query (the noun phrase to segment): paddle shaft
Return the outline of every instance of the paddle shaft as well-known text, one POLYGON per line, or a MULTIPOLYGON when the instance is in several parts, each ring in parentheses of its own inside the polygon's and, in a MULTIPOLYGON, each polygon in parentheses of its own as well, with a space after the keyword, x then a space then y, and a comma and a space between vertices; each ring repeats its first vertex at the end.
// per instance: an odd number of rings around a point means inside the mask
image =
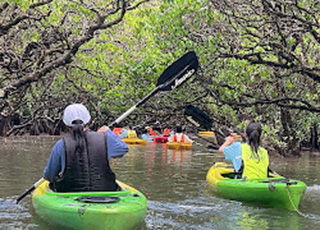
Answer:
MULTIPOLYGON (((188 69, 190 65, 188 65, 180 71, 176 76, 172 78, 168 81, 158 86, 142 99, 128 110, 124 113, 122 115, 109 125, 109 127, 113 127, 114 125, 118 124, 124 119, 132 113, 135 109, 143 104, 163 88, 167 88, 166 87, 174 82, 175 82, 175 85, 172 86, 172 89, 174 89, 178 87, 179 85, 183 83, 183 81, 187 80, 190 74, 188 71, 183 77, 182 77, 180 81, 177 81, 181 74, 188 69)), ((190 73, 193 74, 193 73, 194 72, 190 73)))
POLYGON ((158 86, 142 99, 128 110, 124 113, 118 118, 109 125, 109 127, 113 127, 114 125, 118 124, 124 119, 132 113, 135 109, 143 104, 154 95, 158 92, 161 87, 162 86, 158 86))
POLYGON ((29 188, 17 198, 14 201, 15 204, 17 204, 26 196, 35 190, 44 180, 42 177, 40 180, 39 180, 29 188))

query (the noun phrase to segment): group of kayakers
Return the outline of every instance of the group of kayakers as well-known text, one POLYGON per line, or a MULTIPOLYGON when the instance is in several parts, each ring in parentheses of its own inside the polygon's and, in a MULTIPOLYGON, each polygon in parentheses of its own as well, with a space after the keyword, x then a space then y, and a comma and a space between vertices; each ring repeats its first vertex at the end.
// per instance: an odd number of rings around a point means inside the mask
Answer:
MULTIPOLYGON (((73 104, 66 107, 63 116, 63 122, 69 129, 69 133, 57 142, 54 146, 43 174, 44 179, 50 181, 50 186, 52 190, 59 192, 100 191, 115 191, 120 189, 115 180, 115 176, 110 167, 109 162, 111 158, 121 157, 129 151, 127 144, 120 138, 132 138, 137 137, 137 133, 128 125, 121 129, 111 131, 107 126, 103 126, 96 132, 92 131, 88 128, 88 124, 91 118, 90 113, 84 105, 80 104, 73 104)), ((243 170, 243 177, 250 178, 263 178, 267 177, 269 161, 267 150, 261 147, 261 142, 260 142, 262 130, 261 125, 254 122, 250 122, 247 127, 244 135, 247 140, 247 143, 238 142, 234 136, 228 136, 220 147, 218 151, 224 155, 226 160, 231 161, 236 172, 243 170)), ((175 132, 167 128, 163 130, 162 135, 168 136, 169 142, 193 142, 187 135, 183 133, 182 127, 178 125, 175 132)), ((155 136, 160 134, 147 126, 148 135, 155 136)))
MULTIPOLYGON (((165 128, 162 130, 160 129, 156 130, 151 126, 147 126, 145 127, 146 133, 142 134, 142 138, 147 140, 151 140, 156 137, 167 137, 169 142, 181 142, 192 143, 193 141, 184 133, 181 125, 177 125, 175 129, 175 131, 169 128, 165 128)), ((126 138, 137 138, 138 136, 135 130, 133 130, 131 125, 126 125, 125 127, 121 128, 115 128, 113 129, 113 133, 114 133, 120 137, 121 139, 126 138)))

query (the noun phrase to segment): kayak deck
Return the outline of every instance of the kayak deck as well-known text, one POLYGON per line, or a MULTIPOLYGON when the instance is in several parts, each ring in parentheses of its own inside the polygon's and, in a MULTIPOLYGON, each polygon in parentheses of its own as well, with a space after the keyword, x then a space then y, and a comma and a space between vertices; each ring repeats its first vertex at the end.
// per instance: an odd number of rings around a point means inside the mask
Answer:
POLYGON ((224 198, 252 203, 260 204, 271 207, 279 208, 283 208, 294 211, 298 208, 301 199, 306 189, 306 184, 301 181, 289 179, 276 175, 271 174, 271 177, 254 179, 234 179, 236 175, 232 166, 228 164, 217 162, 209 170, 206 178, 209 185, 214 188, 215 192, 220 196, 224 198))
POLYGON ((142 193, 131 187, 119 181, 118 182, 123 191, 101 192, 83 192, 61 193, 56 193, 49 189, 48 181, 44 181, 32 194, 32 201, 34 209, 38 216, 50 224, 61 227, 71 229, 79 229, 83 230, 92 229, 134 229, 142 223, 146 215, 147 207, 147 199, 142 193))

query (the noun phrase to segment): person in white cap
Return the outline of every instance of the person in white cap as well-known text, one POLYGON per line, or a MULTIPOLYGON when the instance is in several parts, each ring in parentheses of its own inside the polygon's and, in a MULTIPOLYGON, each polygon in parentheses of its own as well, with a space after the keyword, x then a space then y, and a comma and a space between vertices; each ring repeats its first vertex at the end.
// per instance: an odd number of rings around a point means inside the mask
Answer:
POLYGON ((80 104, 73 104, 66 107, 63 116, 63 121, 65 125, 69 127, 70 132, 56 143, 53 148, 42 177, 50 182, 50 188, 58 192, 102 191, 116 191, 121 189, 116 182, 115 175, 110 168, 109 161, 111 158, 122 157, 129 150, 127 145, 106 126, 101 127, 97 132, 89 130, 88 125, 91 118, 90 113, 84 105, 80 104))

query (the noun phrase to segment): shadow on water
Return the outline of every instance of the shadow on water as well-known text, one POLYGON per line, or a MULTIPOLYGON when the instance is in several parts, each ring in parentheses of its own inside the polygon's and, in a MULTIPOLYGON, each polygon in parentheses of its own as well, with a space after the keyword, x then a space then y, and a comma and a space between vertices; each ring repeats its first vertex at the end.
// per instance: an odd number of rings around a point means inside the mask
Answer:
MULTIPOLYGON (((227 229, 291 229, 295 230, 306 229, 320 229, 320 175, 318 171, 320 167, 320 158, 312 158, 306 155, 301 158, 280 159, 271 159, 271 165, 273 169, 282 175, 304 181, 308 186, 300 205, 299 210, 309 217, 303 217, 296 213, 285 210, 261 207, 223 199, 215 196, 206 186, 206 174, 213 162, 223 161, 223 157, 215 152, 209 151, 205 148, 205 143, 196 145, 190 150, 168 150, 164 144, 158 144, 150 142, 145 146, 131 146, 129 152, 124 158, 111 160, 111 165, 116 174, 118 179, 136 188, 145 194, 148 199, 148 213, 140 230, 159 229, 193 229, 197 230, 214 229, 222 230, 227 229)), ((46 224, 35 215, 32 208, 30 196, 26 197, 18 206, 11 202, 27 188, 40 178, 53 145, 57 139, 56 137, 29 137, 25 138, 0 139, 1 145, 0 154, 3 159, 0 163, 0 229, 15 229, 54 230, 55 228, 46 224)))

